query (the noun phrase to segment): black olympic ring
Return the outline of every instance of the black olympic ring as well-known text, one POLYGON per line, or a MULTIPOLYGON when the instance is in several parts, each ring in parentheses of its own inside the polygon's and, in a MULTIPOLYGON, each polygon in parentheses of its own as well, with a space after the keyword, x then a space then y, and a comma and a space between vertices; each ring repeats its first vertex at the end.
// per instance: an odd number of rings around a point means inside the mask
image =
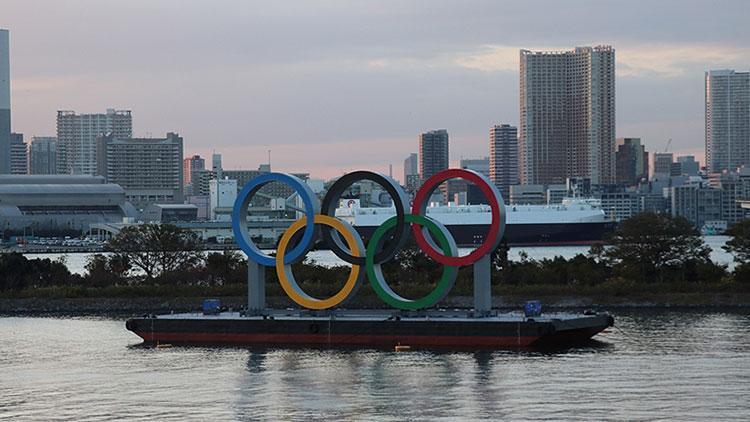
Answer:
MULTIPOLYGON (((384 244, 383 249, 376 253, 374 262, 378 264, 388 261, 404 246, 410 234, 410 226, 406 224, 405 213, 409 208, 407 196, 402 187, 391 178, 371 171, 357 171, 344 175, 331 185, 322 202, 321 213, 335 218, 335 213, 341 194, 350 186, 359 181, 368 180, 376 183, 385 189, 392 199, 396 210, 397 223, 391 239, 384 244)), ((334 235, 334 231, 329 227, 323 226, 320 231, 321 237, 329 246, 331 250, 337 257, 350 264, 364 266, 367 258, 354 256, 346 249, 338 235, 334 235)))

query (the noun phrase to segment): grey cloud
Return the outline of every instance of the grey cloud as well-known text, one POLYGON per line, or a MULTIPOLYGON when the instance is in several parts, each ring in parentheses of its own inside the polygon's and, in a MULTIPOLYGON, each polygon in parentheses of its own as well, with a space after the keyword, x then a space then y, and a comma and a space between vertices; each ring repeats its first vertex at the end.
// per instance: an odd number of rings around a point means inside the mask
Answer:
MULTIPOLYGON (((62 107, 90 113, 111 106, 133 108, 136 132, 158 134, 174 129, 184 134, 189 150, 227 149, 235 152, 225 160, 246 164, 266 145, 294 145, 301 158, 287 165, 306 165, 305 156, 350 141, 378 166, 389 160, 398 165, 404 153, 415 150, 418 131, 443 126, 451 132, 453 158, 486 153, 487 130, 495 122, 518 122, 518 75, 511 65, 490 73, 460 65, 460 59, 484 51, 485 46, 571 47, 575 45, 607 43, 622 51, 649 45, 704 46, 703 55, 691 63, 660 62, 660 67, 639 69, 625 63, 619 70, 636 76, 618 77, 618 134, 651 138, 675 136, 675 148, 696 148, 702 145, 702 71, 709 67, 750 67, 744 54, 725 64, 709 53, 713 45, 731 50, 746 48, 750 33, 746 20, 750 12, 749 2, 649 1, 606 2, 598 1, 518 1, 273 2, 97 1, 43 2, 4 0, 0 25, 12 30, 13 128, 33 135, 54 132, 54 111, 62 107), (373 141, 372 152, 367 151, 367 141, 373 141)), ((352 161, 327 158, 319 158, 336 173, 352 161)))

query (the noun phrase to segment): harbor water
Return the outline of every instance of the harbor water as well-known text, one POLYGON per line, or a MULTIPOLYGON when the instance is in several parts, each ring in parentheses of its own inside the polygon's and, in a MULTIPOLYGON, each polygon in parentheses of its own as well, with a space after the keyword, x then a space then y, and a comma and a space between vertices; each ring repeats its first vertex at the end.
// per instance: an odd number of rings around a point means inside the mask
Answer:
POLYGON ((157 348, 141 346, 140 339, 125 329, 123 319, 0 317, 0 367, 4 371, 0 388, 0 419, 7 420, 232 420, 528 420, 536 419, 629 420, 746 420, 750 414, 750 314, 743 312, 630 311, 616 314, 616 326, 586 345, 563 350, 537 351, 453 352, 299 349, 265 349, 181 347, 157 348))

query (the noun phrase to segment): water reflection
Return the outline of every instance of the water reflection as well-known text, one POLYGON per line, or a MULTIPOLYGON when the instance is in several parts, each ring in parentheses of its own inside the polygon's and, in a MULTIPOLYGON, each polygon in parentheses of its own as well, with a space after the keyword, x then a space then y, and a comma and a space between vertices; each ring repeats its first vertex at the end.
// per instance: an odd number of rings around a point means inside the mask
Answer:
MULTIPOLYGON (((507 367, 514 359, 529 360, 543 360, 566 359, 572 355, 599 354, 616 350, 611 343, 593 341, 574 348, 527 351, 438 352, 416 351, 401 353, 372 350, 300 349, 280 349, 251 350, 247 352, 246 371, 239 380, 238 390, 248 392, 237 399, 235 407, 238 418, 254 418, 269 414, 284 415, 310 416, 322 411, 343 419, 358 418, 373 412, 380 416, 396 418, 463 417, 465 412, 480 417, 506 417, 506 407, 513 402, 507 378, 518 375, 507 367)), ((512 382, 524 381, 522 376, 512 382)))

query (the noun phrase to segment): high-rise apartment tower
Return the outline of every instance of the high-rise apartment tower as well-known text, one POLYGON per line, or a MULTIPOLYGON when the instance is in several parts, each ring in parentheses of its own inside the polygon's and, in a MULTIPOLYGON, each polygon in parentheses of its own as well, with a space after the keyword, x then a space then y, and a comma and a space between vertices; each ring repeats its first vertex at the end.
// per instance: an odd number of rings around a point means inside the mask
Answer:
POLYGON ((11 133, 11 174, 22 175, 28 175, 28 150, 27 145, 24 141, 23 133, 11 133))
POLYGON ((119 138, 112 135, 100 136, 97 141, 97 174, 105 177, 109 183, 115 183, 122 186, 129 202, 140 208, 155 203, 183 203, 183 138, 175 133, 168 133, 165 138, 119 138))
POLYGON ((130 110, 120 110, 108 109, 106 113, 92 114, 77 114, 73 111, 57 111, 57 156, 58 174, 95 175, 97 170, 96 165, 96 140, 99 136, 110 134, 117 138, 130 138, 132 134, 132 119, 130 110))
POLYGON ((613 183, 615 178, 615 51, 611 46, 577 47, 571 51, 552 52, 520 50, 520 120, 519 153, 522 167, 521 183, 528 184, 565 183, 566 177, 589 177, 593 184, 613 183))
POLYGON ((424 181, 433 175, 449 167, 449 136, 447 130, 442 129, 429 131, 419 135, 419 172, 421 180, 424 181))
POLYGON ((490 130, 490 136, 489 177, 502 194, 504 200, 508 202, 510 197, 509 192, 510 186, 519 184, 519 164, 517 127, 506 124, 492 126, 490 130))
POLYGON ((725 170, 734 171, 741 166, 750 166, 750 72, 736 72, 732 70, 713 70, 705 73, 705 146, 706 166, 708 173, 719 173, 725 170))

